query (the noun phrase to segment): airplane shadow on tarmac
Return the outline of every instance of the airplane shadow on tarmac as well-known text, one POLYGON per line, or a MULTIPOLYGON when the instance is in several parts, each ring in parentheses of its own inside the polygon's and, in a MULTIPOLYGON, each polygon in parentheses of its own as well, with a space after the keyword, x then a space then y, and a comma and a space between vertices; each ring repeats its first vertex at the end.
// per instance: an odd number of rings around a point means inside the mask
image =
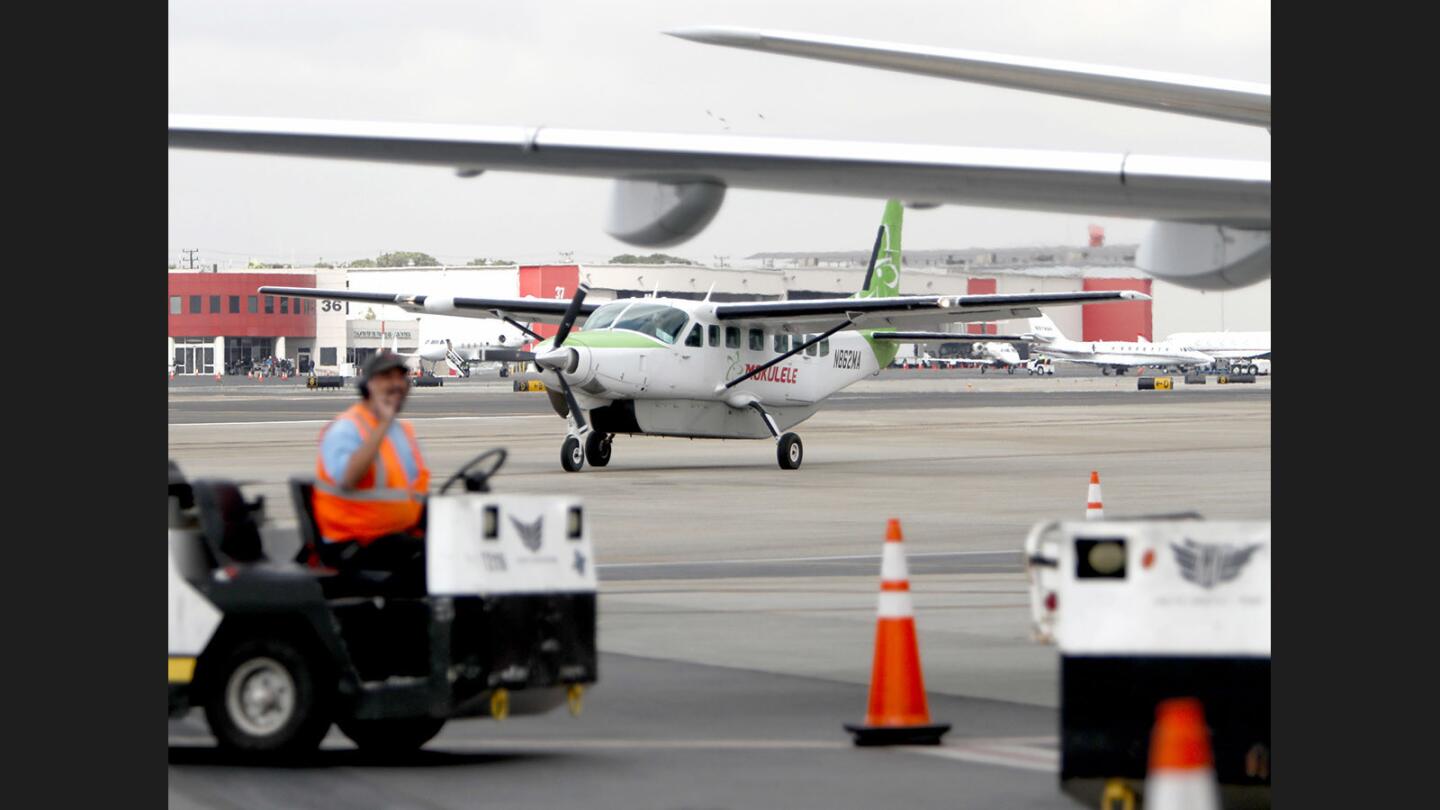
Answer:
POLYGON ((440 750, 425 750, 395 753, 366 752, 358 749, 329 749, 302 756, 271 757, 241 754, 207 746, 169 746, 169 766, 188 766, 307 770, 343 767, 375 767, 440 768, 497 765, 521 762, 559 761, 570 757, 565 753, 523 752, 456 752, 440 750))

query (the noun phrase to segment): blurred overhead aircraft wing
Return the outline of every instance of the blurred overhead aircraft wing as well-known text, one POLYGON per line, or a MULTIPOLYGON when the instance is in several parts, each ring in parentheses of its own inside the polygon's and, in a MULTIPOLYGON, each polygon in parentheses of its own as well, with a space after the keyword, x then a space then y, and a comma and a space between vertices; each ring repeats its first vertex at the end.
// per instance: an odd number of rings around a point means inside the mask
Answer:
POLYGON ((669 31, 669 35, 697 42, 910 73, 1162 111, 1269 128, 1271 124, 1271 94, 1269 85, 1125 68, 979 52, 798 33, 727 27, 707 27, 669 31))
MULTIPOLYGON (((1156 220, 1137 253, 1136 265, 1149 273, 1192 288, 1225 289, 1247 285, 1270 276, 1271 184, 1269 162, 1157 156, 802 139, 600 131, 531 127, 433 125, 171 115, 168 144, 175 148, 441 166, 469 178, 489 169, 616 179, 605 232, 632 245, 666 248, 701 233, 718 212, 728 187, 902 200, 914 206, 953 204, 1156 220)), ((1269 126, 1269 87, 1128 70, 828 38, 721 29, 677 32, 690 39, 908 71, 1269 126)))
POLYGON ((469 177, 489 169, 620 179, 608 232, 632 244, 661 246, 680 242, 702 229, 718 210, 726 187, 910 200, 914 203, 946 203, 1213 224, 1242 228, 1267 228, 1270 220, 1270 168, 1267 162, 1134 155, 821 140, 535 128, 240 118, 171 115, 168 144, 174 148, 440 166, 469 177))

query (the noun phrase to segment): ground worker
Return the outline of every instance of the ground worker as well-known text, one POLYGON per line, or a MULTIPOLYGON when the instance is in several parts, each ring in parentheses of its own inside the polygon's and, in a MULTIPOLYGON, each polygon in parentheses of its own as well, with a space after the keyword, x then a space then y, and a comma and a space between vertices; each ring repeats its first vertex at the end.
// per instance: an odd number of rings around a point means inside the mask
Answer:
POLYGON ((331 422, 322 434, 317 462, 313 506, 320 539, 317 550, 319 561, 344 573, 360 570, 389 570, 397 572, 395 579, 423 585, 424 501, 430 478, 411 424, 397 419, 410 389, 404 359, 382 351, 365 364, 358 386, 362 399, 331 422))

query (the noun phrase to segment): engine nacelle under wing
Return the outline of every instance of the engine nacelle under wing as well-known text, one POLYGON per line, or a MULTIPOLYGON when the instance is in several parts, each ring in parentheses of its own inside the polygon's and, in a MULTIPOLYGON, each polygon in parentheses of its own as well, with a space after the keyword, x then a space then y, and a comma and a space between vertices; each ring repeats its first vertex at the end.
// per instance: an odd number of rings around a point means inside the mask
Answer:
POLYGON ((1136 257, 1136 266, 1158 278, 1192 289, 1221 290, 1240 288, 1269 278, 1271 271, 1270 230, 1247 230, 1215 225, 1166 222, 1154 222, 1141 244, 1136 257))
POLYGON ((612 194, 609 215, 605 229, 608 234, 629 244, 646 247, 666 247, 681 243, 698 234, 713 220, 724 199, 726 186, 708 179, 673 183, 634 179, 616 180, 612 194))

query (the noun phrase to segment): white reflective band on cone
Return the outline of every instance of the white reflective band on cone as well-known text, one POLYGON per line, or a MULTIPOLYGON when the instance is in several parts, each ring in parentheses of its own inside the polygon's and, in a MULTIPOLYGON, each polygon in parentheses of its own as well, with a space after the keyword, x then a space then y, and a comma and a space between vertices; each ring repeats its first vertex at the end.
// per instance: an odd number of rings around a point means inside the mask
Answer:
POLYGON ((885 581, 908 581, 908 569, 902 543, 893 541, 886 541, 883 546, 882 556, 881 579, 885 581))
POLYGON ((1209 768, 1195 769, 1162 769, 1151 771, 1147 776, 1145 791, 1145 807, 1150 810, 1219 810, 1221 805, 1215 773, 1209 768))
POLYGON ((1088 485, 1086 519, 1103 519, 1103 501, 1100 484, 1096 483, 1092 483, 1088 485))
POLYGON ((913 606, 910 593, 906 591, 882 591, 879 596, 878 607, 878 618, 908 618, 913 617, 913 606))

